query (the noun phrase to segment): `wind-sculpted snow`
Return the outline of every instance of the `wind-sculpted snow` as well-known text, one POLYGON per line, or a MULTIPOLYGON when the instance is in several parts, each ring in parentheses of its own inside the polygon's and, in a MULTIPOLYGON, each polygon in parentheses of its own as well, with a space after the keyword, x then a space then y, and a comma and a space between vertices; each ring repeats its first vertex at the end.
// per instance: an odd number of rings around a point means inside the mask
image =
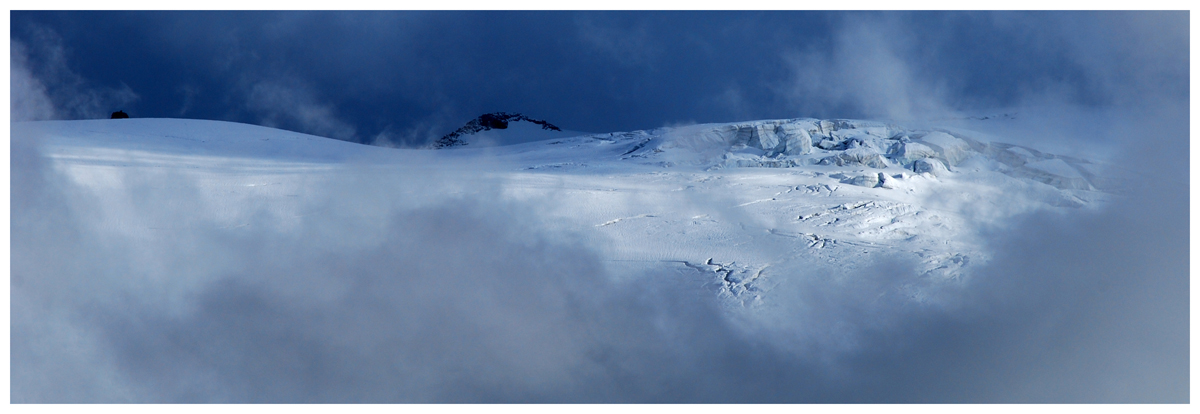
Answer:
MULTIPOLYGON (((1140 301, 1118 296, 1134 283, 1120 276, 1162 268, 1187 270, 1171 246, 1122 244, 1138 227, 1172 234, 1173 202, 1152 207, 1161 214, 1135 215, 1129 228, 1116 219, 1143 206, 1105 191, 1106 164, 981 139, 958 130, 908 127, 865 121, 798 119, 698 125, 558 138, 516 145, 427 151, 369 147, 260 127, 193 120, 133 119, 13 124, 12 394, 14 402, 1017 402, 1161 401, 1180 373, 1163 360, 1109 370, 1121 376, 1094 376, 1095 361, 1109 361, 1131 342, 1088 323, 1087 314, 1115 309, 1150 315, 1140 301), (1044 348, 1091 350, 1066 373, 1048 369, 1044 348), (1035 316, 1044 310, 1085 328, 1048 331, 1035 316), (1071 240, 1066 223, 1077 223, 1095 237, 1071 240), (1060 331, 1105 339, 1105 346, 1061 336, 1060 331), (1097 387, 1072 388, 1086 376, 1104 379, 1097 387), (904 380, 911 373, 936 386, 921 388, 904 380), (1111 286, 1087 295, 1072 293, 1080 286, 1111 286), (1092 258, 1082 273, 1071 270, 1081 258, 1092 258), (1033 389, 994 384, 1037 384, 1033 389)), ((1143 291, 1173 307, 1179 302, 1174 278, 1143 291)), ((1176 356, 1178 339, 1172 336, 1144 350, 1176 356)), ((1136 325, 1142 336, 1172 335, 1176 326, 1136 325)))

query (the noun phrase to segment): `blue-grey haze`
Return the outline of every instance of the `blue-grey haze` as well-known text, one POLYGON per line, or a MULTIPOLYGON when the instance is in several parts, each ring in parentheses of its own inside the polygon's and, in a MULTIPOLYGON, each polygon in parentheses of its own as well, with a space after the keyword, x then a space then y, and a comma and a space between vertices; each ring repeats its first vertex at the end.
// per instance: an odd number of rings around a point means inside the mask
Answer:
MULTIPOLYGON (((163 313, 160 301, 118 281, 128 272, 145 272, 134 245, 85 230, 85 216, 63 206, 87 202, 25 142, 12 146, 11 391, 16 402, 1189 402, 1188 146, 1189 14, 1176 12, 11 12, 13 120, 92 118, 121 108, 135 117, 186 117, 257 123, 366 143, 415 147, 486 111, 522 112, 576 131, 621 131, 684 123, 808 116, 903 119, 949 117, 1031 105, 1088 120, 1091 125, 1045 127, 1089 132, 1070 142, 1120 148, 1115 162, 1137 172, 1132 191, 1098 212, 1032 214, 989 236, 996 251, 955 313, 876 300, 861 293, 886 290, 901 267, 878 266, 853 278, 861 287, 800 282, 779 287, 777 300, 812 304, 808 312, 844 321, 857 339, 856 347, 799 354, 774 337, 748 335, 722 316, 716 299, 696 302, 685 284, 630 286, 612 283, 595 251, 574 237, 541 230, 535 206, 500 202, 497 194, 449 198, 435 207, 393 206, 387 223, 366 223, 347 212, 370 195, 412 183, 364 183, 326 188, 328 217, 295 233, 212 231, 182 233, 177 246, 157 246, 179 272, 217 280, 189 298, 184 314, 163 313), (348 238, 365 226, 394 228, 379 246, 332 249, 321 241, 348 238), (282 288, 280 280, 344 289, 340 300, 322 300, 320 292, 282 288), (205 274, 217 269, 242 269, 234 274, 205 274)), ((187 205, 187 188, 168 194, 170 205, 187 205)), ((133 204, 149 215, 164 214, 158 206, 133 204)))

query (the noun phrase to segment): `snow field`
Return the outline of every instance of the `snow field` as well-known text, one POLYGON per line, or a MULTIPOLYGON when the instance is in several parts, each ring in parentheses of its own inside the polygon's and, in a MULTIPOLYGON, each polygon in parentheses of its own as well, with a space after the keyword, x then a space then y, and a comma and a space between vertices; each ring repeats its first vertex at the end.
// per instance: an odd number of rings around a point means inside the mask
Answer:
MULTIPOLYGON (((393 212, 473 199, 516 202, 540 218, 540 231, 574 235, 622 275, 650 274, 666 270, 708 283, 735 308, 753 309, 771 301, 771 289, 817 265, 849 272, 882 261, 898 261, 913 269, 905 296, 920 302, 932 300, 919 286, 959 282, 970 275, 970 266, 988 262, 989 254, 982 232, 1015 216, 1037 210, 1097 206, 1107 197, 1103 193, 1011 172, 1010 165, 973 150, 988 144, 973 144, 943 131, 924 132, 860 121, 761 121, 745 125, 696 125, 647 131, 563 137, 508 146, 486 146, 482 136, 473 147, 434 151, 369 147, 272 129, 212 121, 149 119, 142 120, 15 123, 13 138, 36 141, 57 172, 71 179, 88 226, 134 243, 155 244, 209 230, 251 235, 256 231, 289 232, 326 224, 334 215, 362 226, 356 236, 328 243, 364 246, 387 239, 379 230, 393 212), (914 172, 903 163, 935 156, 951 170, 937 175, 914 172), (775 155, 751 145, 802 145, 809 142, 816 147, 775 155), (794 140, 787 134, 802 134, 810 141, 794 140), (742 167, 738 165, 787 166, 783 168, 742 167)), ((1069 163, 1018 147, 1006 147, 1017 159, 1041 158, 1022 167, 1058 178, 1084 179, 1069 163)))

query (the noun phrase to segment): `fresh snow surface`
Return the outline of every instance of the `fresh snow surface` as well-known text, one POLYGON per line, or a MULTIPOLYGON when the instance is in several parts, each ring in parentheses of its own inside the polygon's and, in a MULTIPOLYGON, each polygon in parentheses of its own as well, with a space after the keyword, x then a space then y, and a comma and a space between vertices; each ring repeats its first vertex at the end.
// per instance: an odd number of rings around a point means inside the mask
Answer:
MULTIPOLYGON (((286 231, 320 223, 338 189, 366 189, 359 199, 411 206, 436 205, 438 201, 476 195, 538 206, 541 221, 549 230, 571 234, 601 255, 614 278, 663 273, 708 284, 732 308, 750 312, 772 304, 772 288, 809 268, 834 268, 853 271, 878 263, 893 263, 913 268, 896 293, 918 304, 937 305, 936 290, 971 279, 972 269, 992 259, 985 232, 1029 212, 1044 210, 1071 212, 1100 206, 1109 198, 1116 180, 1104 178, 1108 168, 1097 160, 1063 157, 998 142, 983 141, 957 129, 915 128, 869 121, 800 119, 693 125, 640 131, 579 135, 564 132, 540 141, 504 146, 473 145, 439 150, 372 147, 257 126, 213 121, 169 119, 16 122, 11 127, 13 143, 34 144, 54 170, 69 178, 88 199, 89 225, 130 243, 150 245, 207 229, 252 234, 257 231, 286 231), (134 214, 137 205, 148 206, 157 214, 134 214), (177 193, 187 193, 189 202, 178 202, 177 193)), ((514 123, 514 128, 473 137, 477 143, 528 141, 547 131, 514 123)), ((363 201, 354 212, 365 220, 384 219, 385 209, 363 201)), ((383 239, 381 234, 361 234, 357 240, 336 240, 329 243, 373 243, 383 239)))

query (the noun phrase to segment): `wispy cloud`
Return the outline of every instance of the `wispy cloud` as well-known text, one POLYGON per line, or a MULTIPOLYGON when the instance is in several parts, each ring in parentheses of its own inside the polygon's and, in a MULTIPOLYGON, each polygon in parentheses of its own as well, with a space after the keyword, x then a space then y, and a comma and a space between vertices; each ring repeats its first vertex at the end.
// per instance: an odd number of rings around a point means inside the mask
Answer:
POLYGON ((108 118, 110 114, 138 100, 138 95, 131 90, 129 86, 122 84, 116 88, 96 85, 73 71, 68 64, 69 51, 64 45, 60 36, 52 30, 34 26, 32 41, 28 44, 15 40, 10 41, 11 52, 12 92, 10 99, 13 120, 82 119, 108 118))
MULTIPOLYGON (((326 177, 306 186, 311 196, 298 207, 306 219, 289 221, 266 205, 245 206, 255 228, 224 228, 185 206, 204 206, 207 199, 190 177, 123 177, 115 192, 132 201, 128 211, 97 208, 102 202, 48 164, 28 141, 14 138, 12 159, 12 398, 14 402, 1150 402, 1188 401, 1188 164, 1189 126, 1185 78, 1177 69, 1187 61, 1177 16, 1128 20, 1139 42, 1086 40, 1105 23, 1083 31, 1067 44, 1072 66, 1104 65, 1106 51, 1134 53, 1129 59, 1082 74, 1114 107, 1066 119, 1051 112, 1025 127, 1086 134, 1085 144, 1110 143, 1121 149, 1111 161, 1135 170, 1133 190, 1103 209, 1066 216, 1040 213, 1022 216, 986 235, 995 256, 964 284, 944 289, 938 306, 919 306, 889 294, 912 275, 906 263, 880 260, 856 271, 832 268, 799 269, 772 293, 780 305, 756 314, 729 313, 705 287, 671 278, 666 274, 612 275, 602 261, 600 242, 545 227, 546 200, 514 200, 503 196, 507 183, 434 177, 426 170, 381 181, 375 172, 326 177), (193 222, 152 242, 104 226, 117 221, 131 227, 193 222), (473 190, 423 198, 396 195, 429 193, 431 187, 473 190), (1166 83, 1135 81, 1142 73, 1166 83)), ((951 100, 919 60, 929 56, 893 22, 883 19, 850 24, 836 36, 835 51, 793 54, 797 110, 842 111, 880 117, 920 117, 943 113, 951 100)), ((334 134, 355 134, 303 81, 254 82, 245 101, 263 120, 334 134)), ((58 104, 50 77, 28 69, 21 100, 58 104)), ((1026 103, 1081 104, 1070 83, 1030 91, 1026 103)), ((432 135, 432 123, 397 136, 432 135)), ((29 106, 33 119, 48 111, 29 106)))
MULTIPOLYGON (((236 212, 249 226, 221 226, 216 215, 196 214, 211 200, 185 172, 167 177, 127 175, 102 199, 43 161, 24 136, 17 138, 13 178, 13 401, 18 402, 1100 402, 1175 402, 1187 399, 1187 325, 1186 184, 1170 178, 1186 167, 1186 156, 1136 152, 1120 162, 1145 166, 1137 192, 1098 212, 1026 215, 989 235, 995 257, 962 284, 944 287, 934 306, 913 303, 897 292, 913 279, 909 264, 882 258, 856 271, 830 267, 795 268, 771 294, 771 305, 752 312, 729 311, 702 283, 650 267, 617 276, 603 261, 604 241, 549 228, 544 221, 554 199, 506 197, 511 182, 444 176, 416 164, 383 180, 376 170, 312 177, 295 218, 263 203, 236 212), (114 200, 129 200, 127 210, 105 207, 114 200)), ((1147 126, 1132 122, 1111 123, 1110 134, 1119 137, 1138 130, 1186 143, 1186 111, 1159 115, 1147 126)), ((738 209, 730 209, 722 220, 739 221, 738 209)), ((697 207, 715 204, 711 198, 696 198, 697 207)))
POLYGON ((301 132, 344 140, 354 140, 356 131, 353 126, 337 117, 333 106, 319 101, 316 92, 295 78, 285 78, 259 81, 252 86, 247 97, 247 108, 259 115, 261 125, 289 129, 297 129, 301 132))
POLYGON ((662 53, 661 46, 651 34, 646 21, 640 20, 629 22, 624 22, 620 19, 595 19, 586 14, 575 15, 576 36, 587 46, 606 57, 610 61, 615 62, 623 67, 653 69, 657 60, 662 53))
POLYGON ((898 19, 878 16, 858 16, 842 19, 832 39, 833 47, 827 51, 814 49, 786 53, 783 57, 793 70, 793 77, 790 91, 791 104, 807 116, 884 118, 897 120, 926 119, 942 115, 950 110, 944 103, 946 98, 937 80, 920 76, 911 60, 916 48, 915 40, 907 34, 906 24, 898 19), (834 115, 839 112, 846 115, 834 115))
POLYGON ((47 120, 56 118, 54 106, 50 98, 46 86, 30 71, 27 53, 24 44, 14 40, 10 42, 12 60, 10 78, 10 100, 11 120, 16 121, 47 120))

